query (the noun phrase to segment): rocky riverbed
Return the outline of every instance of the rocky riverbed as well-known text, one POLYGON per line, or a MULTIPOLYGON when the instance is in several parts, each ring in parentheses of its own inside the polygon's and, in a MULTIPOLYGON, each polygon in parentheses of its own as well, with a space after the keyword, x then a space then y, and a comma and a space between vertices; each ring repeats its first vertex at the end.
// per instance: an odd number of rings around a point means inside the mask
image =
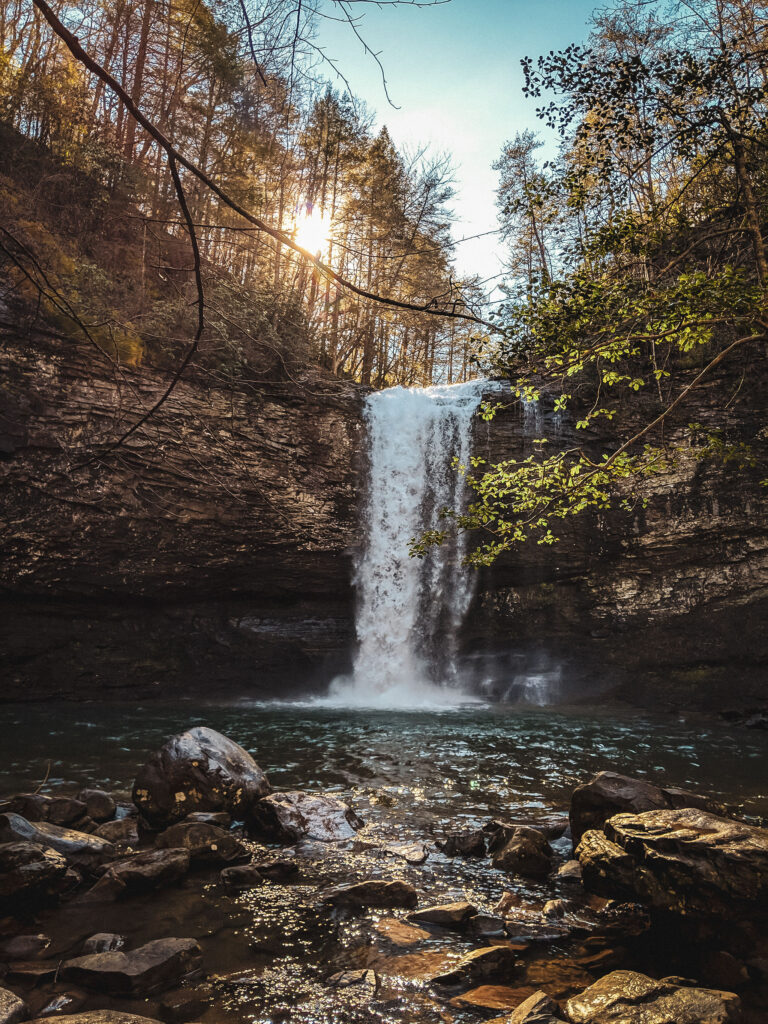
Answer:
POLYGON ((436 836, 410 834, 388 817, 385 794, 374 824, 346 793, 274 788, 255 760, 238 744, 209 728, 197 727, 169 739, 137 773, 130 802, 93 786, 69 795, 57 789, 15 795, 0 810, 0 1021, 6 1024, 55 1016, 73 1024, 130 1024, 138 1020, 226 1022, 402 1021, 609 1024, 708 1024, 765 1021, 768 1007, 768 832, 701 794, 604 771, 576 788, 568 806, 548 807, 527 821, 510 813, 471 828, 458 822, 436 836))

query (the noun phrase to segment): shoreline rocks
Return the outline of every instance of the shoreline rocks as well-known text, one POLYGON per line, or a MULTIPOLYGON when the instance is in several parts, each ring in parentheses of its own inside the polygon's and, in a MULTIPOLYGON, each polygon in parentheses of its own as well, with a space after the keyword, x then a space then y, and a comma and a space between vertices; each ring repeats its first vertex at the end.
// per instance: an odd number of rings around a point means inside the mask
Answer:
POLYGON ((323 842, 335 842, 354 838, 356 831, 363 827, 363 822, 348 804, 334 797, 300 791, 271 793, 252 807, 251 819, 254 830, 278 841, 292 844, 304 839, 312 839, 323 842))

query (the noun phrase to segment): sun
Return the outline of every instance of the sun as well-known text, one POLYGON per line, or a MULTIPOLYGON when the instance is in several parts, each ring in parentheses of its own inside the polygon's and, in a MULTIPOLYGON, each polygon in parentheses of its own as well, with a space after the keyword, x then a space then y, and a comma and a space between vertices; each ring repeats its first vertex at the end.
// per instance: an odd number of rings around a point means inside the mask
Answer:
POLYGON ((302 212, 297 215, 294 228, 294 237, 297 243, 305 249, 314 254, 319 255, 328 248, 331 226, 330 219, 318 208, 311 209, 307 206, 301 208, 302 212))

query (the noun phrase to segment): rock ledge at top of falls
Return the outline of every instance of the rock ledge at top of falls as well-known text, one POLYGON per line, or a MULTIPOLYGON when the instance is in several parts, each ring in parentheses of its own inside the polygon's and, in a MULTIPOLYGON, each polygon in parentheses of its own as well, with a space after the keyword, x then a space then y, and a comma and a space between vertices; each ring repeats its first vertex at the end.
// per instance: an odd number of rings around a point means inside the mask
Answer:
POLYGON ((741 1019, 741 1002, 736 994, 701 988, 680 986, 664 980, 656 981, 639 973, 628 971, 615 971, 602 978, 579 995, 567 1000, 567 1019, 575 1024, 688 1024, 734 1024, 741 1019))
POLYGON ((692 807, 723 815, 725 810, 723 806, 705 797, 675 787, 663 788, 648 781, 633 778, 609 771, 602 771, 595 775, 592 779, 576 788, 572 795, 569 816, 574 845, 578 845, 583 834, 588 830, 601 828, 608 819, 619 813, 639 813, 654 810, 692 807))
POLYGON ((633 899, 653 908, 685 914, 734 920, 743 915, 765 914, 768 907, 768 830, 717 816, 694 807, 675 810, 666 809, 614 816, 605 824, 604 831, 591 830, 584 833, 576 853, 581 864, 585 888, 603 896, 633 899))
POLYGON ((189 813, 199 811, 226 811, 236 818, 249 819, 255 804, 272 791, 267 777, 251 755, 235 742, 212 729, 205 727, 195 727, 168 740, 138 772, 133 789, 133 800, 151 827, 162 828, 183 820, 189 813))

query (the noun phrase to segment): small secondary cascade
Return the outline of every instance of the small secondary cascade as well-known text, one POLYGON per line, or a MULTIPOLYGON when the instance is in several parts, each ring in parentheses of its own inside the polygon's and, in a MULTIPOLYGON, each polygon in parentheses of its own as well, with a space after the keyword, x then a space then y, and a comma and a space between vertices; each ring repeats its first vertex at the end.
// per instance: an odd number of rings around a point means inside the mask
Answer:
POLYGON ((466 466, 471 454, 472 418, 490 384, 486 380, 467 383, 421 389, 396 387, 369 395, 365 407, 369 461, 369 481, 363 517, 365 540, 356 568, 358 599, 356 626, 359 647, 352 677, 334 681, 330 697, 345 703, 402 707, 433 703, 454 703, 462 697, 457 669, 457 635, 473 593, 472 571, 462 564, 467 548, 464 534, 431 549, 424 558, 409 557, 410 539, 440 525, 439 512, 444 508, 459 510, 463 507, 465 487, 462 476, 453 466, 454 458, 466 466))

